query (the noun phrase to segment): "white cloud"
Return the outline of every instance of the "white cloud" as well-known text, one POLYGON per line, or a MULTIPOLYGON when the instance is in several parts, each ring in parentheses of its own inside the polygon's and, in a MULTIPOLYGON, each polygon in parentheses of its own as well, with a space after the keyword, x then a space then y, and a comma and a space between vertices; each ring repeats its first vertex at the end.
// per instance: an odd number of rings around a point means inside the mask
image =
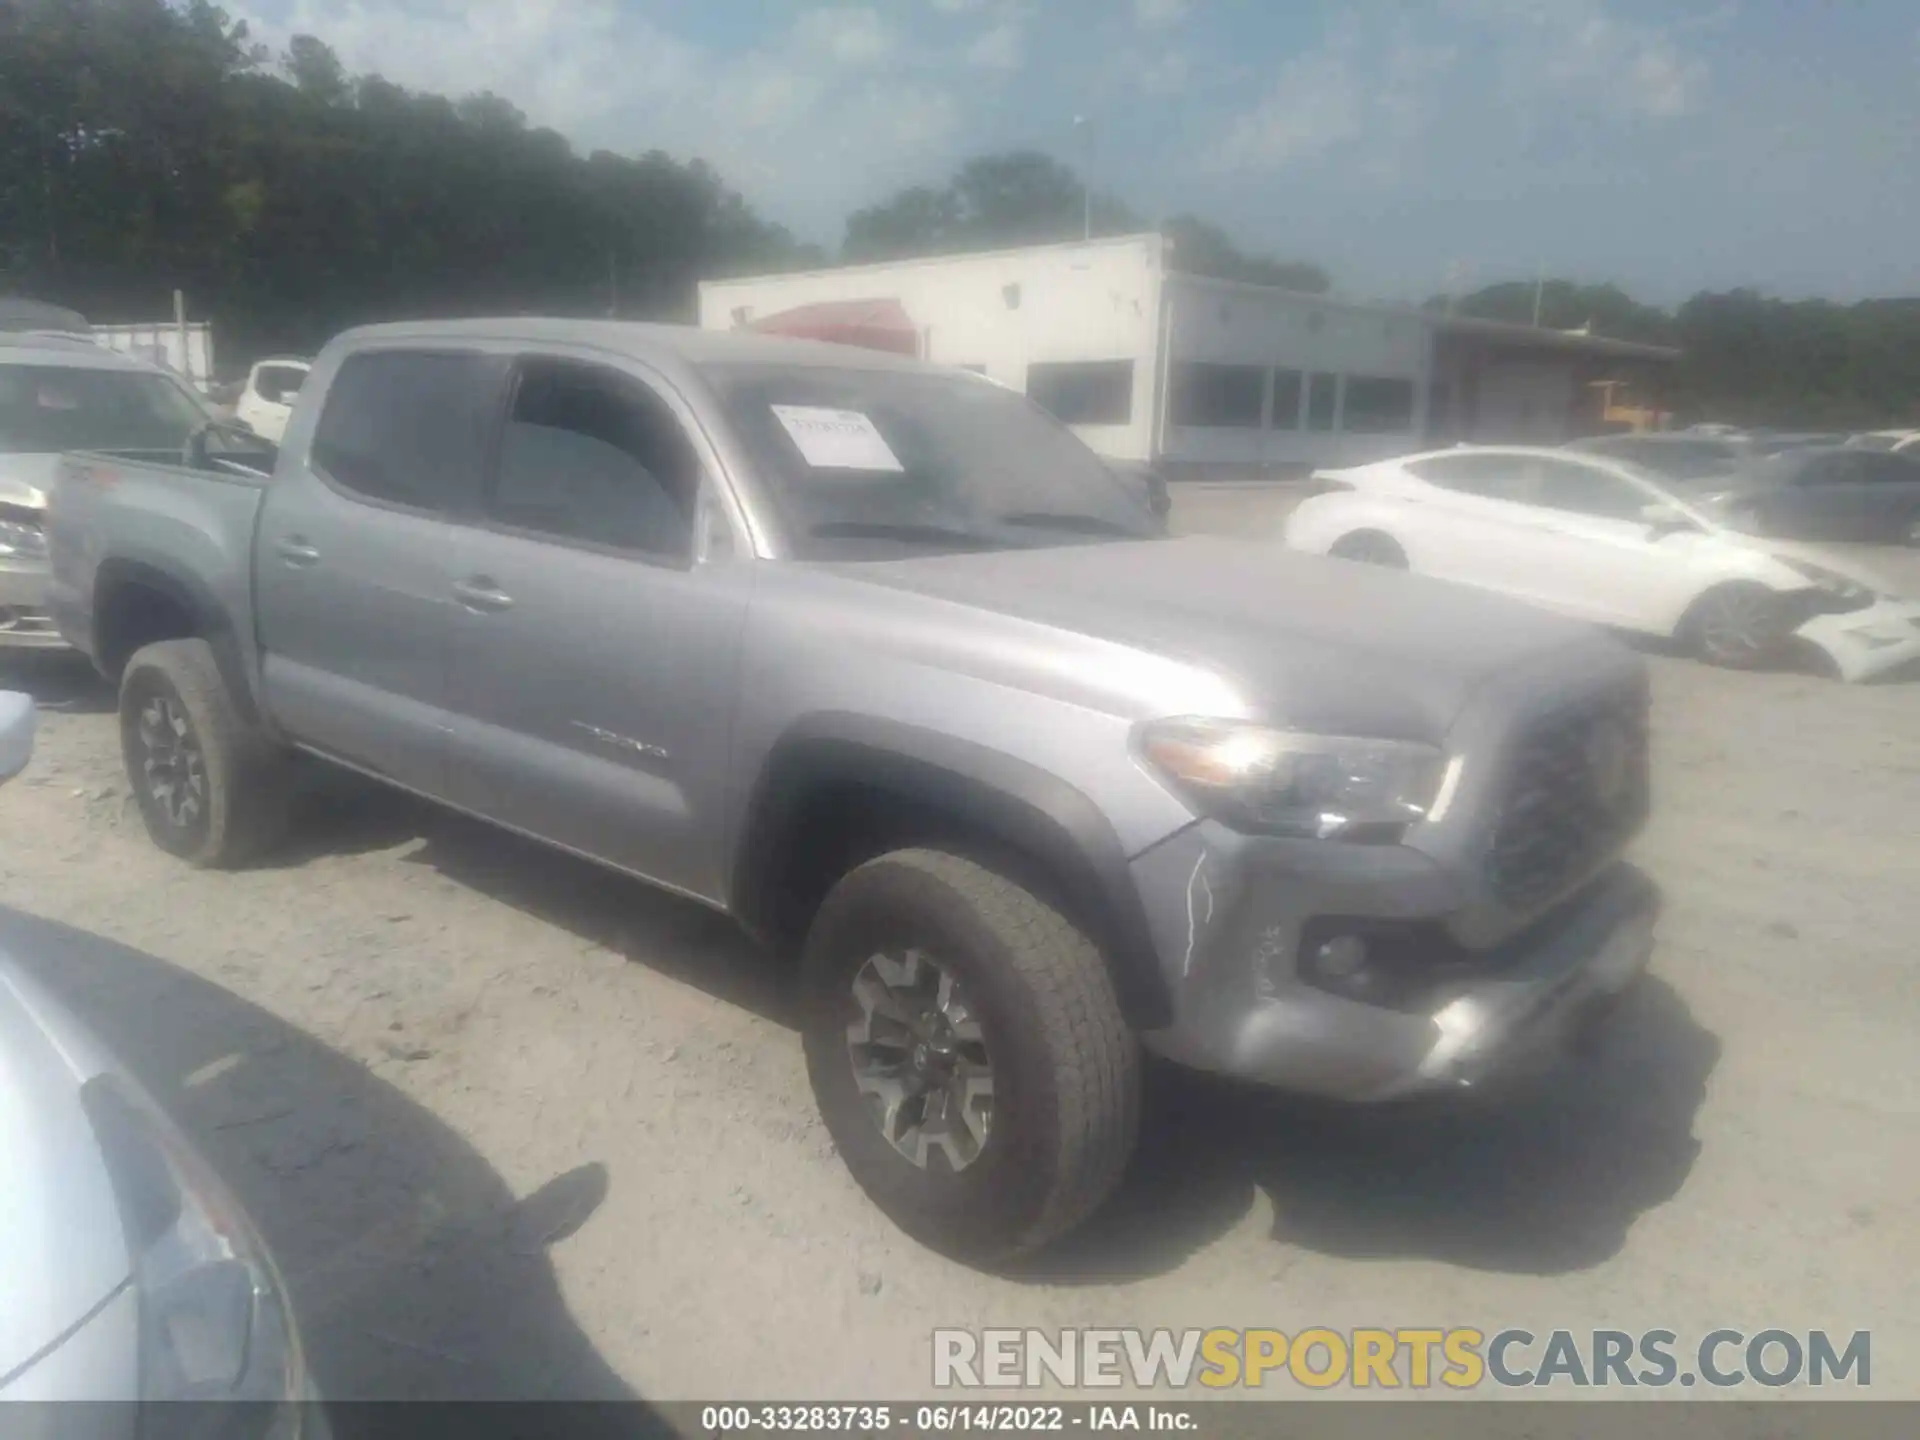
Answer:
POLYGON ((1191 7, 1192 0, 1134 0, 1134 13, 1138 24, 1144 28, 1153 29, 1166 28, 1182 21, 1191 7))
POLYGON ((254 37, 279 51, 297 33, 316 34, 338 53, 349 74, 376 73, 410 87, 457 96, 491 89, 528 111, 534 121, 570 132, 591 131, 632 105, 681 98, 696 84, 706 60, 699 50, 605 0, 432 0, 403 9, 374 0, 296 0, 276 22, 242 13, 254 37))
POLYGON ((827 56, 839 63, 851 66, 872 65, 888 57, 895 48, 894 38, 874 9, 848 7, 804 11, 794 26, 794 38, 797 43, 827 56))
POLYGON ((1024 30, 1017 20, 1003 19, 981 34, 967 49, 966 58, 970 64, 985 69, 1008 73, 1018 70, 1024 64, 1024 30))
POLYGON ((1147 96, 1164 97, 1182 93, 1186 88, 1192 68, 1191 56, 1183 50, 1169 49, 1151 55, 1134 54, 1123 57, 1117 74, 1121 84, 1130 87, 1147 96))
POLYGON ((280 51, 295 33, 313 33, 335 49, 350 74, 376 73, 411 88, 459 96, 490 89, 521 107, 532 123, 560 129, 582 149, 604 147, 632 154, 655 148, 706 159, 767 214, 813 238, 837 240, 844 214, 888 187, 910 182, 946 159, 961 123, 961 108, 947 86, 950 61, 909 48, 876 8, 856 5, 808 9, 746 51, 719 52, 635 16, 616 0, 415 0, 404 8, 377 0, 294 0, 271 20, 243 13, 255 38, 280 51))
POLYGON ((1259 104, 1236 120, 1210 163, 1222 170, 1275 170, 1345 143, 1363 132, 1369 95, 1351 57, 1339 46, 1292 59, 1283 64, 1271 90, 1259 104))
POLYGON ((1442 120, 1477 112, 1510 129, 1565 115, 1580 116, 1584 125, 1606 117, 1665 122, 1698 108, 1705 88, 1706 70, 1668 30, 1619 18, 1607 0, 1446 0, 1436 13, 1347 12, 1313 47, 1282 62, 1264 96, 1230 123, 1210 159, 1214 169, 1233 171, 1277 170, 1340 150, 1371 176, 1391 176, 1442 120))
POLYGON ((1608 0, 1448 0, 1444 13, 1479 31, 1506 94, 1532 107, 1569 102, 1621 114, 1667 119, 1695 108, 1705 88, 1706 67, 1683 50, 1680 32, 1722 28, 1737 12, 1727 5, 1694 16, 1692 23, 1665 27, 1623 18, 1608 0))
POLYGON ((959 14, 979 8, 985 0, 929 0, 934 9, 947 14, 959 14))

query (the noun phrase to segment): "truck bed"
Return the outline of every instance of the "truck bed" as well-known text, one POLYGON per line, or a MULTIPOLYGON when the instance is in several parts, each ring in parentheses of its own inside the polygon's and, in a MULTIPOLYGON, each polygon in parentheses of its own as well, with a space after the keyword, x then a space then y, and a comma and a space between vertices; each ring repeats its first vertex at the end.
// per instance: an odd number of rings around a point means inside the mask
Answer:
POLYGON ((94 603, 103 555, 121 572, 151 571, 170 592, 199 591, 175 595, 182 604, 229 616, 252 616, 252 548, 254 532, 267 478, 253 475, 196 469, 93 452, 77 452, 64 456, 49 500, 47 529, 50 571, 49 612, 62 637, 109 671, 125 656, 104 656, 96 652, 94 603))

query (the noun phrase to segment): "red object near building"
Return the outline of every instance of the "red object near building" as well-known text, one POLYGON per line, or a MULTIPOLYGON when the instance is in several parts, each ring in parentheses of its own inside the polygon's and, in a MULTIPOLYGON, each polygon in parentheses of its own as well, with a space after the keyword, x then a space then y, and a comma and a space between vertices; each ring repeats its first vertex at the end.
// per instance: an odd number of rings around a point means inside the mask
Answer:
POLYGON ((761 333, 856 346, 917 358, 920 353, 920 333, 902 306, 893 299, 824 302, 800 306, 752 321, 746 328, 761 333))

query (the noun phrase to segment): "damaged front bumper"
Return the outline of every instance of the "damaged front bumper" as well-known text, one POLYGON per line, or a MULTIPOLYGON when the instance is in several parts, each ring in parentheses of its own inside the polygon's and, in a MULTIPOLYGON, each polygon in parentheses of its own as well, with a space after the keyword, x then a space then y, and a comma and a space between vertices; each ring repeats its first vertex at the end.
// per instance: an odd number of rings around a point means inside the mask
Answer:
POLYGON ((1849 682, 1866 681, 1920 664, 1920 602, 1883 596, 1861 609, 1818 615, 1798 628, 1796 635, 1815 647, 1831 661, 1840 678, 1849 682))
POLYGON ((49 618, 46 607, 50 578, 46 560, 42 557, 16 556, 0 558, 0 647, 29 648, 62 648, 66 644, 49 618))
POLYGON ((1650 955, 1658 892, 1640 872, 1617 860, 1545 912, 1492 943, 1465 944, 1458 936, 1475 928, 1454 923, 1474 897, 1441 862, 1407 846, 1328 845, 1322 842, 1248 839, 1204 822, 1137 858, 1134 864, 1173 999, 1173 1024, 1144 1035, 1148 1047, 1168 1060, 1284 1089, 1351 1101, 1378 1101, 1481 1084, 1497 1075, 1547 1062, 1608 1011, 1645 971, 1650 955))

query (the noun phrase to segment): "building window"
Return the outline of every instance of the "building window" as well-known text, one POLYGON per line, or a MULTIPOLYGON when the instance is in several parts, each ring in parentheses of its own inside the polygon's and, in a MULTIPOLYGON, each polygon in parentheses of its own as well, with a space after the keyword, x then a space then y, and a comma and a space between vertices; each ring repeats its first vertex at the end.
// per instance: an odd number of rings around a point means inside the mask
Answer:
POLYGON ((1261 426, 1265 372, 1261 367, 1186 361, 1174 363, 1170 378, 1170 422, 1176 426, 1257 429, 1261 426))
POLYGON ((1331 431, 1334 427, 1337 392, 1337 377, 1330 374, 1317 373, 1306 376, 1308 386, 1306 411, 1307 429, 1315 431, 1331 431))
POLYGON ((1131 418, 1133 382, 1133 361, 1127 360, 1083 362, 1042 362, 1027 366, 1027 395, 1065 424, 1126 424, 1131 418))
POLYGON ((1301 371, 1277 368, 1273 373, 1273 394, 1269 428, 1277 430, 1297 430, 1300 426, 1300 409, 1304 377, 1301 371))
POLYGON ((1388 377, 1350 376, 1346 379, 1345 400, 1342 416, 1342 428, 1348 433, 1404 433, 1413 430, 1414 398, 1414 382, 1408 379, 1388 377))

